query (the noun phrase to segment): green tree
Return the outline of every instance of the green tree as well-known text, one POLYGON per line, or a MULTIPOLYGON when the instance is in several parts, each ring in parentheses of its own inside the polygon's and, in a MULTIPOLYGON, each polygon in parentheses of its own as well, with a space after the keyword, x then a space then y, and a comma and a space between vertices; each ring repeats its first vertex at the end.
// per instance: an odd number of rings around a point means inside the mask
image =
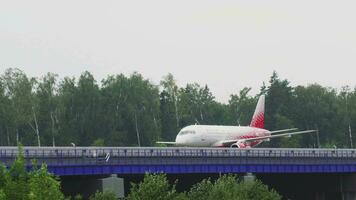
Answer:
POLYGON ((25 73, 18 69, 8 68, 2 77, 5 93, 10 101, 7 110, 9 113, 10 118, 13 122, 12 125, 15 132, 16 137, 16 141, 18 144, 23 137, 25 144, 36 144, 40 146, 40 136, 38 122, 37 118, 38 118, 36 99, 34 94, 33 89, 36 83, 36 79, 32 78, 28 78, 25 73), (35 134, 24 134, 30 132, 31 128, 35 134))
POLYGON ((77 113, 77 125, 78 129, 77 129, 80 140, 77 145, 90 145, 94 139, 100 135, 100 129, 96 122, 98 115, 100 107, 100 97, 99 88, 92 74, 87 71, 82 73, 78 81, 77 91, 75 94, 75 105, 77 113))
POLYGON ((230 95, 229 104, 229 124, 234 125, 241 125, 245 126, 250 124, 254 110, 256 106, 257 102, 257 98, 254 98, 248 95, 249 91, 250 93, 251 88, 247 88, 245 87, 240 91, 238 95, 230 95))
POLYGON ((127 111, 128 97, 128 79, 122 74, 114 76, 109 76, 105 79, 102 80, 102 84, 101 95, 102 96, 101 103, 101 111, 100 115, 101 117, 97 120, 102 124, 100 127, 105 136, 103 139, 107 140, 108 145, 124 146, 129 144, 128 137, 128 131, 127 124, 125 123, 127 111))
POLYGON ((181 127, 193 124, 218 124, 224 121, 217 118, 221 116, 220 109, 218 109, 219 104, 214 100, 215 98, 210 91, 207 85, 203 87, 196 83, 192 84, 187 84, 185 88, 181 88, 179 91, 179 108, 181 115, 181 119, 180 123, 181 127))
MULTIPOLYGON (((335 144, 338 146, 342 146, 345 142, 346 137, 344 137, 346 132, 342 133, 339 131, 343 129, 338 125, 343 124, 344 119, 340 116, 340 112, 343 108, 342 106, 338 108, 338 100, 337 94, 335 90, 326 88, 321 86, 317 84, 313 84, 306 87, 300 86, 296 87, 294 92, 295 98, 294 120, 297 127, 307 129, 319 129, 320 142, 323 144, 335 144)), ((302 136, 302 143, 311 147, 316 147, 317 141, 316 134, 307 134, 302 136)))
POLYGON ((96 192, 95 195, 92 196, 88 199, 91 200, 115 200, 117 199, 115 193, 111 192, 107 192, 107 191, 105 192, 96 192))
POLYGON ((8 131, 11 123, 10 123, 8 111, 10 103, 9 100, 5 94, 5 85, 2 79, 0 77, 0 139, 0 145, 6 145, 10 146, 10 136, 8 131))
POLYGON ((269 189, 267 185, 264 184, 258 180, 256 180, 252 182, 246 181, 248 182, 240 182, 237 187, 236 194, 237 192, 237 199, 246 200, 253 200, 257 199, 262 200, 280 200, 281 196, 273 189, 269 189))
POLYGON ((18 155, 15 160, 12 164, 9 170, 1 164, 0 169, 0 199, 13 200, 58 200, 65 199, 60 189, 60 183, 53 175, 49 174, 45 165, 38 169, 34 166, 31 172, 26 172, 26 162, 23 154, 23 150, 21 146, 20 146, 18 151, 18 155))
POLYGON ((178 87, 174 78, 172 74, 169 74, 162 79, 164 80, 161 80, 160 84, 162 88, 162 92, 160 94, 160 114, 162 123, 162 138, 165 140, 170 141, 174 139, 178 131, 179 127, 179 122, 180 120, 178 106, 178 97, 179 99, 178 87))
POLYGON ((190 190, 187 195, 188 199, 201 200, 206 200, 210 199, 210 193, 212 190, 214 186, 214 183, 209 179, 203 179, 202 181, 192 186, 190 190))
POLYGON ((20 146, 19 149, 19 153, 17 157, 13 163, 12 164, 10 168, 5 174, 5 179, 4 188, 3 188, 6 198, 6 199, 13 200, 27 200, 28 198, 29 191, 30 189, 28 183, 28 174, 25 168, 25 161, 22 148, 20 146))
POLYGON ((0 189, 0 200, 6 200, 6 195, 2 189, 0 189))
MULTIPOLYGON (((265 128, 271 130, 277 130, 289 128, 294 127, 293 119, 293 110, 293 88, 289 84, 288 80, 281 80, 278 76, 276 72, 274 71, 270 79, 270 85, 267 89, 266 101, 265 122, 265 128)), ((269 145, 273 147, 280 147, 283 140, 277 140, 271 140, 269 145)))
POLYGON ((143 78, 141 74, 133 73, 128 80, 129 84, 128 91, 127 117, 126 119, 129 126, 127 132, 136 133, 136 135, 129 135, 129 139, 132 141, 137 141, 136 144, 140 146, 141 142, 144 145, 152 145, 160 136, 160 125, 158 120, 159 112, 160 112, 159 105, 160 105, 159 98, 159 92, 158 87, 151 84, 148 80, 143 78))
POLYGON ((188 193, 188 198, 193 200, 213 200, 217 199, 226 200, 234 199, 239 200, 253 200, 257 199, 268 200, 277 200, 282 199, 280 195, 272 189, 270 190, 267 186, 263 184, 259 181, 246 182, 238 181, 236 177, 237 176, 229 175, 222 176, 214 182, 211 182, 208 178, 194 185, 188 193))
POLYGON ((72 143, 78 144, 79 140, 78 129, 78 114, 77 107, 75 101, 75 96, 77 92, 76 82, 75 78, 66 77, 59 83, 58 94, 58 129, 58 133, 59 137, 57 139, 57 145, 62 145, 66 146, 72 143))
POLYGON ((175 189, 175 185, 171 186, 168 181, 165 174, 145 174, 144 180, 141 183, 137 184, 132 183, 130 192, 127 198, 129 200, 149 200, 153 199, 158 200, 166 200, 181 199, 185 198, 181 194, 177 193, 175 189))
POLYGON ((105 140, 101 138, 99 138, 95 140, 94 141, 91 146, 101 147, 105 146, 105 140))
POLYGON ((64 199, 64 195, 62 193, 60 189, 60 183, 59 181, 55 179, 55 177, 48 173, 46 165, 42 165, 40 169, 33 171, 30 175, 29 181, 28 182, 30 190, 29 191, 29 200, 60 200, 64 199))
POLYGON ((37 89, 36 94, 38 101, 38 109, 39 115, 38 120, 41 128, 42 136, 43 140, 46 145, 50 145, 55 146, 56 138, 58 134, 58 109, 57 86, 56 84, 57 80, 57 74, 48 73, 40 79, 37 89))
POLYGON ((78 194, 74 196, 73 199, 74 200, 82 200, 83 199, 81 195, 79 194, 78 194))

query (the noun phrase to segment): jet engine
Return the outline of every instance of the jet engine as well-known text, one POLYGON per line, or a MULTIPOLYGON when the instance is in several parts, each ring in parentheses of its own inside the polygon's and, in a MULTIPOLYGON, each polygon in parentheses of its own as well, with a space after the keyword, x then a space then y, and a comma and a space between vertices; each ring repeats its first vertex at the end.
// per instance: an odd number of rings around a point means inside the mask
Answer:
POLYGON ((243 141, 237 141, 237 142, 232 144, 230 147, 233 148, 248 148, 249 146, 243 141))

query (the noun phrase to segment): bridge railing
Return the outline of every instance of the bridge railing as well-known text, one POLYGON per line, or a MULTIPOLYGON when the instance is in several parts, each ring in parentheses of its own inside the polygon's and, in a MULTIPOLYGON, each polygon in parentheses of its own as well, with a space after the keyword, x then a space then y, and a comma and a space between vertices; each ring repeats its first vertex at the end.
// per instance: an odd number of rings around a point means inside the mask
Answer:
MULTIPOLYGON (((73 158, 96 157, 108 154, 112 157, 192 157, 252 157, 262 158, 260 157, 271 158, 275 157, 280 158, 286 157, 295 158, 356 158, 356 151, 352 149, 278 149, 257 148, 251 149, 213 148, 153 148, 146 147, 142 148, 130 147, 24 147, 24 156, 27 158, 73 158)), ((0 158, 14 158, 18 153, 17 147, 0 147, 0 158)))

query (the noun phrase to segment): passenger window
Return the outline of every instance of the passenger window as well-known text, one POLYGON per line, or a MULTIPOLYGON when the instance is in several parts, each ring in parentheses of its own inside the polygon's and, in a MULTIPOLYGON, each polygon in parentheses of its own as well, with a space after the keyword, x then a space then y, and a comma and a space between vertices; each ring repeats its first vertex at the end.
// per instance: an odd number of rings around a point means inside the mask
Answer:
POLYGON ((187 131, 182 131, 178 134, 180 135, 193 134, 195 134, 195 131, 185 130, 187 131))

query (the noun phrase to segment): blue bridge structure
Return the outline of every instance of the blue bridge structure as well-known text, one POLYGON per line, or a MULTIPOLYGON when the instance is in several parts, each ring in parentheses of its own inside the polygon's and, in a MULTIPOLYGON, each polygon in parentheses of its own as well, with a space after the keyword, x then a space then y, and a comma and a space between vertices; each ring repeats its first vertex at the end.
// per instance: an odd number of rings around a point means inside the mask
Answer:
MULTIPOLYGON (((337 173, 356 173, 356 150, 352 149, 305 149, 273 148, 255 148, 247 149, 225 148, 198 148, 176 147, 172 148, 144 147, 24 147, 23 152, 28 168, 32 167, 32 160, 36 160, 38 164, 46 163, 49 171, 59 176, 94 175, 121 174, 121 175, 136 174, 143 174, 147 172, 161 172, 169 174, 192 174, 225 173, 337 173)), ((9 167, 19 153, 17 147, 0 147, 0 161, 9 167)))

